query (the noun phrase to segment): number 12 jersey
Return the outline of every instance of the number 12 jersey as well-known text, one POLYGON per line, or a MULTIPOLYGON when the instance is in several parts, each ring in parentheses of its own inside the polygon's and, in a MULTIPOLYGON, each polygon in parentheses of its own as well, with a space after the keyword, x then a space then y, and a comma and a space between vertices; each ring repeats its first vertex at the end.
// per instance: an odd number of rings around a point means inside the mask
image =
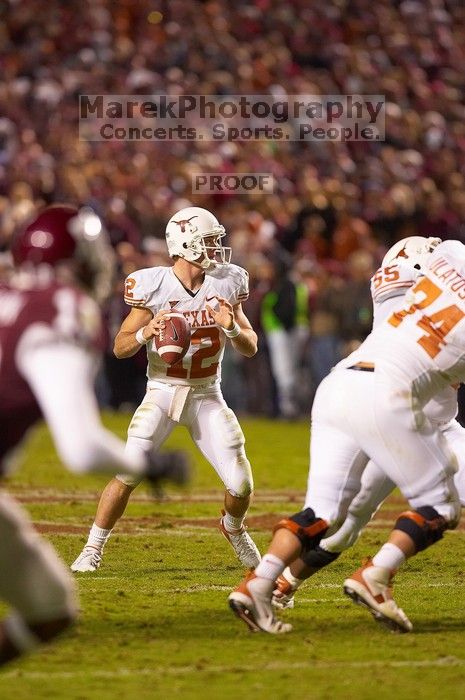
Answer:
POLYGON ((170 310, 184 315, 191 328, 191 343, 188 351, 181 361, 170 367, 161 358, 156 351, 153 340, 147 344, 148 367, 147 372, 149 388, 152 381, 162 381, 172 384, 202 385, 219 381, 221 376, 221 362, 224 351, 226 337, 207 310, 206 305, 216 308, 218 304, 217 297, 223 297, 234 306, 248 299, 248 273, 241 267, 232 264, 207 270, 201 287, 194 293, 187 289, 176 276, 172 267, 156 267, 143 269, 132 273, 125 281, 125 302, 131 306, 149 309, 154 316, 161 310, 170 310))

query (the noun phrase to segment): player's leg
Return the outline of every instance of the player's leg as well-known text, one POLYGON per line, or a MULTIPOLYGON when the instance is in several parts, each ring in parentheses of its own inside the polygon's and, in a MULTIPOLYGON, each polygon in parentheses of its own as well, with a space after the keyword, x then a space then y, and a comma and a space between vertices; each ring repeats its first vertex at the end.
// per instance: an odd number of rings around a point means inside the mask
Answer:
POLYGON ((77 473, 83 473, 91 471, 107 472, 113 474, 117 471, 135 475, 141 478, 144 474, 147 461, 145 454, 129 454, 124 448, 124 442, 103 427, 101 422, 98 407, 93 388, 95 364, 93 358, 77 347, 68 346, 51 349, 47 346, 46 351, 34 358, 34 373, 28 368, 27 378, 39 402, 45 419, 50 429, 58 454, 68 468, 77 473), (51 365, 54 372, 54 383, 50 382, 48 371, 51 365))
POLYGON ((253 480, 251 468, 245 452, 245 440, 242 430, 234 413, 227 405, 219 392, 212 392, 203 396, 193 396, 190 401, 186 419, 192 438, 201 451, 214 468, 226 487, 224 501, 224 514, 220 522, 220 530, 232 546, 242 564, 249 568, 254 568, 261 559, 258 549, 244 526, 244 520, 248 509, 253 488, 253 480))
MULTIPOLYGON (((93 375, 93 359, 80 349, 72 347, 60 348, 60 352, 51 359, 49 346, 45 354, 36 356, 34 364, 35 372, 26 376, 33 388, 53 437, 59 455, 70 469, 77 472, 122 470, 127 476, 127 484, 134 486, 153 468, 152 477, 166 475, 172 479, 182 465, 176 455, 155 455, 151 453, 152 444, 151 439, 144 440, 144 449, 133 449, 129 447, 102 426, 92 385, 93 375), (50 385, 48 370, 52 364, 54 371, 54 382, 50 385)), ((76 571, 93 571, 98 567, 103 546, 114 523, 125 507, 131 489, 115 488, 114 479, 104 498, 105 514, 100 513, 99 521, 103 526, 94 525, 91 534, 91 540, 85 556, 80 555, 71 568, 76 571), (109 502, 114 504, 114 511, 108 506, 109 502)), ((129 431, 130 436, 134 423, 134 432, 143 424, 143 429, 149 433, 159 418, 157 411, 151 409, 155 392, 148 391, 141 405, 134 415, 129 431)))
POLYGON ((129 500, 130 496, 136 485, 129 485, 123 482, 116 476, 105 487, 100 497, 94 521, 89 532, 87 541, 83 549, 71 566, 71 570, 75 572, 89 572, 96 571, 100 566, 105 545, 109 538, 113 529, 117 522, 123 515, 129 500))
POLYGON ((356 602, 366 606, 377 620, 398 631, 409 631, 413 627, 405 614, 397 606, 392 596, 391 583, 394 574, 405 561, 441 539, 445 530, 455 527, 460 515, 460 503, 453 479, 457 466, 457 462, 444 437, 428 420, 424 414, 416 413, 414 422, 408 408, 403 412, 402 406, 383 401, 381 405, 375 405, 374 416, 381 438, 377 444, 377 461, 385 472, 398 486, 409 502, 410 509, 400 514, 389 538, 369 563, 358 570, 344 582, 345 592, 356 602))
MULTIPOLYGON (((319 430, 314 424, 312 430, 312 465, 316 465, 315 452, 320 454, 323 479, 321 485, 318 485, 320 470, 312 467, 311 473, 316 472, 309 482, 308 501, 302 511, 280 521, 275 528, 273 538, 267 552, 251 576, 243 582, 229 597, 230 605, 234 612, 252 628, 256 626, 264 631, 275 633, 290 631, 290 625, 284 625, 275 618, 271 605, 272 595, 276 585, 276 581, 295 560, 300 559, 307 568, 314 567, 316 558, 321 559, 319 544, 329 527, 338 523, 345 517, 346 506, 345 501, 353 496, 367 459, 350 437, 335 429, 319 430), (334 480, 325 478, 336 464, 334 480), (341 478, 344 463, 347 477, 341 478), (324 513, 327 519, 316 515, 316 513, 324 513)), ((327 554, 326 565, 338 557, 327 554)))
POLYGON ((12 611, 0 624, 0 665, 5 663, 31 650, 35 647, 51 640, 71 625, 76 617, 77 603, 74 582, 51 546, 35 532, 26 514, 6 493, 0 493, 0 598, 11 606, 12 611))
POLYGON ((305 507, 302 511, 280 521, 275 528, 271 545, 253 574, 241 584, 229 597, 230 606, 236 614, 248 624, 251 629, 261 629, 274 634, 289 631, 290 625, 284 625, 275 618, 271 605, 271 599, 276 580, 287 566, 300 557, 306 563, 318 546, 322 538, 331 527, 334 531, 344 519, 349 505, 360 486, 360 479, 368 460, 353 438, 337 426, 339 415, 344 398, 341 394, 344 387, 335 383, 333 378, 328 378, 318 390, 314 405, 311 442, 311 463, 305 507), (339 406, 331 398, 334 387, 341 398, 339 406))
POLYGON ((451 449, 455 454, 458 464, 458 469, 454 477, 455 485, 459 494, 460 499, 462 506, 465 506, 465 429, 458 421, 454 420, 442 427, 440 429, 448 444, 451 449))
POLYGON ((331 563, 344 551, 355 543, 364 527, 372 518, 382 503, 396 486, 374 462, 370 460, 362 475, 360 490, 355 496, 350 504, 345 520, 336 532, 330 536, 322 539, 318 547, 307 555, 306 563, 300 558, 295 560, 290 567, 287 567, 277 581, 277 586, 273 594, 273 604, 280 608, 293 607, 294 601, 294 594, 304 581, 331 563))
MULTIPOLYGON (((112 479, 105 488, 100 497, 94 522, 90 530, 87 542, 80 554, 70 567, 75 572, 97 571, 101 562, 104 548, 116 523, 123 515, 128 503, 131 494, 141 480, 137 475, 121 474, 112 479)), ((149 390, 132 418, 128 431, 128 438, 125 448, 125 452, 130 459, 143 459, 152 450, 158 450, 171 432, 175 424, 172 420, 167 417, 167 407, 164 392, 157 390, 149 390)))

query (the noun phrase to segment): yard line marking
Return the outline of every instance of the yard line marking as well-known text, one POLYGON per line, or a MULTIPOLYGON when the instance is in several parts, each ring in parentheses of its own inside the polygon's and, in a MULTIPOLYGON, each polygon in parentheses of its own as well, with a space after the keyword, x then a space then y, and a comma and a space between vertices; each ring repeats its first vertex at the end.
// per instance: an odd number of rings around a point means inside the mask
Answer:
MULTIPOLYGON (((234 584, 229 585, 209 584, 197 584, 183 588, 178 587, 159 589, 149 589, 161 594, 186 593, 192 593, 214 591, 232 591, 234 584)), ((119 576, 93 576, 92 577, 82 576, 77 577, 78 582, 93 583, 98 584, 99 581, 106 580, 112 580, 122 585, 124 580, 119 576)), ((420 588, 444 588, 465 586, 465 582, 461 583, 453 582, 432 582, 423 584, 420 588)), ((342 582, 340 583, 333 583, 313 584, 311 589, 341 589, 342 593, 342 582)), ((334 602, 334 598, 319 599, 297 596, 297 603, 330 602, 334 602)), ((150 588, 145 586, 144 591, 150 588)), ((138 590, 143 590, 139 586, 138 590)), ((310 590, 305 591, 308 594, 310 590)), ((346 600, 342 597, 341 600, 346 600)))
MULTIPOLYGON (((158 536, 172 536, 181 537, 187 535, 197 536, 201 535, 202 537, 206 536, 218 538, 218 531, 209 526, 190 526, 167 527, 158 527, 156 525, 153 529, 140 526, 135 530, 130 532, 124 531, 119 531, 114 534, 113 541, 118 537, 131 537, 129 538, 149 536, 151 537, 158 536)), ((41 532, 42 535, 64 537, 77 537, 81 538, 88 532, 89 528, 85 526, 82 532, 69 532, 65 531, 49 532, 41 532)), ((48 527, 55 526, 59 527, 61 525, 55 522, 36 521, 32 523, 38 530, 42 526, 48 527)))
MULTIPOLYGON (((229 592, 232 590, 232 586, 209 584, 204 585, 195 585, 182 588, 177 587, 175 588, 156 589, 156 594, 171 594, 176 593, 180 594, 215 591, 222 591, 229 592)), ((120 578, 112 577, 99 577, 98 579, 94 579, 95 582, 104 578, 115 580, 121 582, 120 578)), ((148 590, 150 587, 142 587, 138 586, 138 592, 148 590)), ((92 579, 84 578, 79 578, 79 581, 89 581, 92 579)))
MULTIPOLYGON (((15 486, 10 484, 9 493, 21 502, 27 502, 43 504, 44 500, 57 503, 70 501, 77 502, 97 502, 101 491, 58 491, 54 489, 34 489, 15 486)), ((150 493, 139 493, 131 496, 131 503, 163 503, 216 502, 221 502, 224 496, 224 492, 211 490, 210 491, 187 494, 166 493, 161 499, 150 493)), ((285 491, 271 490, 254 493, 254 501, 261 502, 294 502, 303 503, 305 499, 305 491, 293 490, 285 491)))
MULTIPOLYGON (((377 659, 365 661, 326 661, 310 660, 306 662, 281 662, 277 661, 263 664, 262 671, 309 670, 316 668, 321 669, 339 669, 349 668, 360 669, 391 668, 430 668, 465 667, 465 659, 461 659, 454 656, 447 656, 436 659, 410 660, 395 660, 377 659)), ((153 676, 155 668, 122 668, 112 671, 108 671, 101 669, 87 669, 72 671, 54 671, 42 672, 26 671, 19 669, 2 673, 0 680, 14 678, 37 680, 46 679, 69 679, 81 677, 107 678, 139 676, 153 676)), ((172 666, 156 666, 156 674, 187 675, 202 672, 221 674, 232 671, 230 666, 211 665, 205 664, 204 668, 199 669, 198 665, 172 666)), ((236 663, 235 666, 242 672, 256 673, 257 669, 256 665, 240 665, 236 663)))

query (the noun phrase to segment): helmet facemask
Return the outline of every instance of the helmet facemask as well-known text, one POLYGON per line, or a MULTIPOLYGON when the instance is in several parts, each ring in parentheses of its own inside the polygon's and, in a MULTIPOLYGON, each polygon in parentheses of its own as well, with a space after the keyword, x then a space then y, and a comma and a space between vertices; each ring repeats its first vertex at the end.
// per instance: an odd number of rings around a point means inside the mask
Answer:
POLYGON ((210 231, 204 232, 193 236, 192 240, 188 243, 182 244, 186 252, 179 255, 189 262, 197 264, 203 269, 207 269, 220 266, 226 266, 230 263, 232 252, 231 247, 226 247, 222 245, 221 240, 226 234, 224 227, 220 225, 210 231))
POLYGON ((199 238, 200 245, 204 258, 200 264, 205 269, 214 266, 225 266, 229 265, 231 259, 232 251, 231 247, 222 246, 221 239, 226 235, 224 227, 221 225, 210 232, 205 233, 199 238))

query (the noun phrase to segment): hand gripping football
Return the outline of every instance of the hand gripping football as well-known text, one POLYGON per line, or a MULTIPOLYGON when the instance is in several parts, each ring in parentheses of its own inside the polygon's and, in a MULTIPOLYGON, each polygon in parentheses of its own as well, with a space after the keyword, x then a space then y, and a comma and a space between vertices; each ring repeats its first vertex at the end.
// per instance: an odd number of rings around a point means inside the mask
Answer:
POLYGON ((185 355, 190 345, 191 333, 190 327, 182 313, 170 313, 165 321, 165 328, 160 330, 159 334, 154 336, 155 347, 162 360, 171 366, 175 364, 181 360, 185 355))

